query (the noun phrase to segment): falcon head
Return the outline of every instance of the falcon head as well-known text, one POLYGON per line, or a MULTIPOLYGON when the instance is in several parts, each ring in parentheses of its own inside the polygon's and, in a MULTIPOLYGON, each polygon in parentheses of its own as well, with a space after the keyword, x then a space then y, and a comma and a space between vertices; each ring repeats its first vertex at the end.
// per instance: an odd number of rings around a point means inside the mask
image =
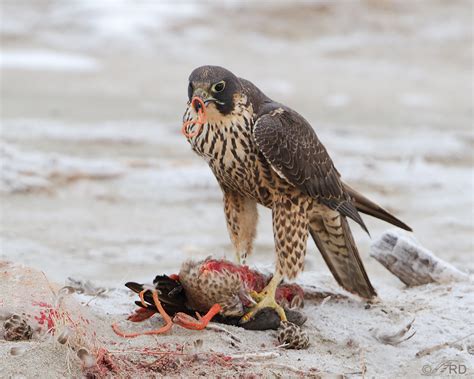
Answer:
MULTIPOLYGON (((193 70, 189 78, 188 93, 189 101, 196 96, 202 99, 208 109, 214 107, 220 114, 224 116, 229 114, 233 111, 235 102, 235 96, 241 91, 242 87, 238 78, 231 72, 224 68, 217 66, 202 66, 193 70)), ((193 106, 197 112, 200 104, 196 101, 193 106)))

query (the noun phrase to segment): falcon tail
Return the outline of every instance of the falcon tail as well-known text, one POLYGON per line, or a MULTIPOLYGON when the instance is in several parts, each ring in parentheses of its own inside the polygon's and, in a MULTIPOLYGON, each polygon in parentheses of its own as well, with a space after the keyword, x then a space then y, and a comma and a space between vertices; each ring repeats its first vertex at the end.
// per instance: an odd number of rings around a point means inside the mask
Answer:
POLYGON ((316 217, 311 219, 309 229, 311 235, 330 270, 338 283, 346 290, 367 299, 371 299, 377 295, 368 277, 360 257, 346 218, 336 212, 331 212, 325 217, 316 217))
POLYGON ((343 184, 345 190, 350 196, 353 203, 359 212, 369 215, 387 222, 400 228, 408 231, 412 231, 411 227, 406 224, 391 214, 387 211, 364 196, 346 184, 343 184))

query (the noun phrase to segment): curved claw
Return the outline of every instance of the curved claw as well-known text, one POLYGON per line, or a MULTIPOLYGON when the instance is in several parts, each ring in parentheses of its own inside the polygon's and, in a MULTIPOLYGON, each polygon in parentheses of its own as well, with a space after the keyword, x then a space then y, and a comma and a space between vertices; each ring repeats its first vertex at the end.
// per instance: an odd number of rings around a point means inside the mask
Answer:
POLYGON ((285 310, 275 301, 274 295, 264 292, 262 292, 255 297, 251 295, 254 299, 256 298, 258 302, 255 306, 252 307, 250 311, 245 314, 240 320, 240 324, 246 323, 252 319, 261 309, 266 308, 270 308, 275 310, 280 318, 281 321, 287 321, 285 310))

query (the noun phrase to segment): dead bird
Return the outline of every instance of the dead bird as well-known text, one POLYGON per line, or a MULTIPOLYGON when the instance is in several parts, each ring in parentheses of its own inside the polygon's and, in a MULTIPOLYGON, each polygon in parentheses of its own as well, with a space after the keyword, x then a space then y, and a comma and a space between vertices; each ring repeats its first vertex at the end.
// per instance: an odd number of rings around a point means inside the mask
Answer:
MULTIPOLYGON (((188 260, 184 262, 178 275, 159 275, 155 277, 152 286, 131 282, 126 283, 127 287, 140 295, 141 300, 136 302, 141 308, 136 314, 131 316, 132 321, 145 319, 159 311, 153 300, 153 291, 157 291, 158 298, 165 312, 172 316, 177 316, 176 321, 182 326, 197 329, 203 329, 211 319, 217 322, 233 325, 239 325, 240 319, 250 307, 254 306, 253 294, 266 286, 271 279, 271 275, 265 275, 244 265, 238 265, 226 260, 208 259, 201 261, 188 260), (192 320, 184 315, 193 316, 197 312, 207 314, 198 320, 192 320)), ((304 293, 299 285, 283 283, 278 286, 276 296, 277 302, 284 308, 290 322, 300 326, 306 321, 306 317, 296 309, 302 308, 304 304, 304 293)), ((264 308, 249 322, 242 324, 243 328, 255 330, 277 329, 281 323, 277 313, 269 308, 264 308)))

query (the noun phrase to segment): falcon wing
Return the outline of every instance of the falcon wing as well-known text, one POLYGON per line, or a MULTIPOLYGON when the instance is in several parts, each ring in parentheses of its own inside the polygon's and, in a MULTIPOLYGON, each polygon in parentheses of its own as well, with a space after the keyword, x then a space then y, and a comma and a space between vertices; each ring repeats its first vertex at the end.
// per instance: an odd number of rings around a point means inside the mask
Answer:
POLYGON ((283 178, 303 192, 329 207, 354 220, 368 233, 367 229, 361 217, 344 188, 339 174, 325 148, 319 140, 311 125, 300 115, 291 109, 276 103, 265 105, 254 125, 253 134, 258 147, 275 171, 283 178))

